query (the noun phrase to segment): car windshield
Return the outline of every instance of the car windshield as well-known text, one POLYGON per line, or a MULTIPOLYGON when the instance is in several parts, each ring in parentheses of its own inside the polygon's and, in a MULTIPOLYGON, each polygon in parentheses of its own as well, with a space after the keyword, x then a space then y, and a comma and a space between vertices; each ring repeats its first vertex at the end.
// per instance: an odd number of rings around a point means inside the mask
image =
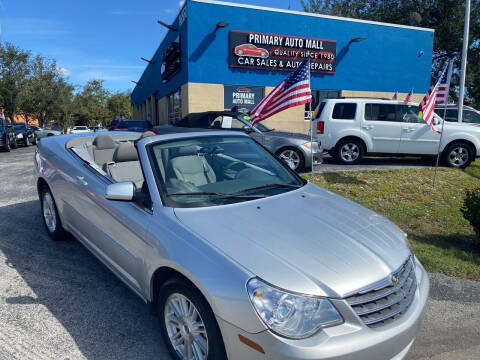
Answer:
POLYGON ((148 126, 148 122, 146 121, 137 121, 133 120, 135 121, 121 121, 118 126, 118 128, 122 129, 135 128, 147 128, 148 126))
POLYGON ((24 130, 26 129, 26 125, 24 124, 14 124, 15 131, 16 130, 24 130))
POLYGON ((275 195, 296 189, 303 186, 305 182, 281 162, 265 150, 248 136, 210 136, 181 139, 155 143, 149 147, 153 167, 160 184, 159 189, 167 206, 174 207, 193 207, 214 206, 242 202, 275 195))

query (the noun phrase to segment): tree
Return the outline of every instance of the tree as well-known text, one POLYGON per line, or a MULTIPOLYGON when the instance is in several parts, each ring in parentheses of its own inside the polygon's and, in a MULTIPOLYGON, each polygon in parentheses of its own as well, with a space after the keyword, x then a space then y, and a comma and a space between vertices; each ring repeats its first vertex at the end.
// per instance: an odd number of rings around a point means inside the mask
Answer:
POLYGON ((4 46, 0 46, 0 106, 4 111, 6 116, 12 121, 14 121, 14 117, 25 95, 25 83, 30 71, 28 66, 30 58, 30 52, 19 49, 11 44, 8 43, 4 46))
POLYGON ((82 91, 75 96, 73 103, 74 108, 73 119, 76 125, 82 125, 91 126, 100 123, 106 126, 110 119, 110 113, 107 107, 107 102, 111 94, 103 87, 103 80, 90 80, 83 86, 82 91))
POLYGON ((113 95, 108 99, 107 104, 108 109, 110 112, 110 116, 112 119, 116 117, 121 114, 125 118, 131 118, 131 111, 130 92, 123 92, 121 93, 117 93, 113 95))
POLYGON ((69 85, 61 76, 58 71, 55 60, 47 60, 40 56, 36 56, 31 62, 31 75, 25 82, 25 96, 21 104, 21 109, 23 113, 37 119, 42 127, 48 122, 53 121, 60 123, 64 122, 62 116, 64 102, 72 98, 73 86, 69 85))
MULTIPOLYGON (((432 81, 436 81, 447 60, 453 59, 455 68, 460 69, 465 6, 465 1, 451 0, 308 0, 300 0, 305 11, 323 14, 348 17, 399 24, 419 26, 435 29, 432 81)), ((480 56, 479 51, 480 29, 480 0, 472 0, 469 57, 466 86, 467 92, 467 101, 480 108, 480 56)), ((458 72, 454 72, 450 94, 456 101, 457 95, 454 90, 459 82, 458 72)))

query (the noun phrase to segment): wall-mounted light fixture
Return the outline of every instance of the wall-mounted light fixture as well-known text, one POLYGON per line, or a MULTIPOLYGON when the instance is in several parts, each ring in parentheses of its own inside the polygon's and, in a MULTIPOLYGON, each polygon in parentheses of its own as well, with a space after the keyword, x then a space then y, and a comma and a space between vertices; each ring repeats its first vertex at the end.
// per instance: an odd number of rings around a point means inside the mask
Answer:
POLYGON ((139 58, 144 61, 149 63, 150 64, 154 64, 155 62, 151 60, 149 60, 143 57, 139 58))
POLYGON ((131 80, 131 82, 137 84, 135 85, 141 86, 139 82, 131 80))
POLYGON ((424 51, 420 51, 418 55, 420 57, 424 55, 424 51))
POLYGON ((174 27, 160 20, 157 20, 157 23, 169 29, 169 30, 176 31, 178 30, 174 27))
POLYGON ((351 39, 348 44, 350 45, 352 43, 356 42, 360 42, 366 40, 366 38, 362 37, 358 37, 351 39))
POLYGON ((223 28, 227 27, 229 24, 230 23, 223 21, 221 21, 216 24, 216 29, 223 28))

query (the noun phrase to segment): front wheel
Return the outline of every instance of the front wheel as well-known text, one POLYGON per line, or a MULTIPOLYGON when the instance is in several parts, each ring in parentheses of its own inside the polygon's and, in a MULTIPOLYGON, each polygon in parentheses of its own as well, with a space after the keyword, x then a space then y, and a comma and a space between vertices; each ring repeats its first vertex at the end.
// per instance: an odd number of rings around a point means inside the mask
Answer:
POLYGON ((13 149, 17 149, 18 148, 18 144, 16 139, 15 138, 13 144, 10 144, 11 148, 13 149))
POLYGON ((33 138, 32 144, 35 145, 37 145, 38 142, 36 134, 33 138))
POLYGON ((192 359, 215 360, 226 359, 225 349, 220 331, 214 315, 208 304, 203 297, 194 286, 184 280, 175 278, 168 281, 160 288, 157 306, 161 323, 161 331, 168 348, 172 356, 178 360, 188 360, 192 359))
POLYGON ((473 151, 470 146, 462 142, 454 143, 447 146, 443 153, 444 160, 447 165, 451 167, 464 168, 468 166, 473 160, 473 151))
POLYGON ((31 144, 28 137, 29 136, 25 137, 24 145, 25 147, 29 147, 31 144))
POLYGON ((5 140, 6 142, 5 147, 4 145, 4 149, 6 152, 10 152, 11 150, 10 143, 10 139, 9 141, 8 135, 5 140))
POLYGON ((346 139, 339 142, 336 147, 334 152, 335 158, 339 161, 344 164, 351 165, 356 164, 361 161, 364 155, 364 148, 362 144, 358 140, 354 139, 346 139))
POLYGON ((284 148, 277 152, 277 156, 289 166, 292 170, 296 171, 300 171, 304 166, 304 161, 303 156, 300 152, 300 151, 294 148, 284 148))

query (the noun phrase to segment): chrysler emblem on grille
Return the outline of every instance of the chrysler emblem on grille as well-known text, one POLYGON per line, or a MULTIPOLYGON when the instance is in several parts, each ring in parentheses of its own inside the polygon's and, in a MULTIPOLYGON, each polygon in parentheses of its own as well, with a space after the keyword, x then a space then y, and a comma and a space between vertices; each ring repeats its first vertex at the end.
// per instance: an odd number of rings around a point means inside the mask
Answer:
POLYGON ((399 280, 398 276, 394 275, 392 275, 391 279, 393 284, 395 285, 399 280))

